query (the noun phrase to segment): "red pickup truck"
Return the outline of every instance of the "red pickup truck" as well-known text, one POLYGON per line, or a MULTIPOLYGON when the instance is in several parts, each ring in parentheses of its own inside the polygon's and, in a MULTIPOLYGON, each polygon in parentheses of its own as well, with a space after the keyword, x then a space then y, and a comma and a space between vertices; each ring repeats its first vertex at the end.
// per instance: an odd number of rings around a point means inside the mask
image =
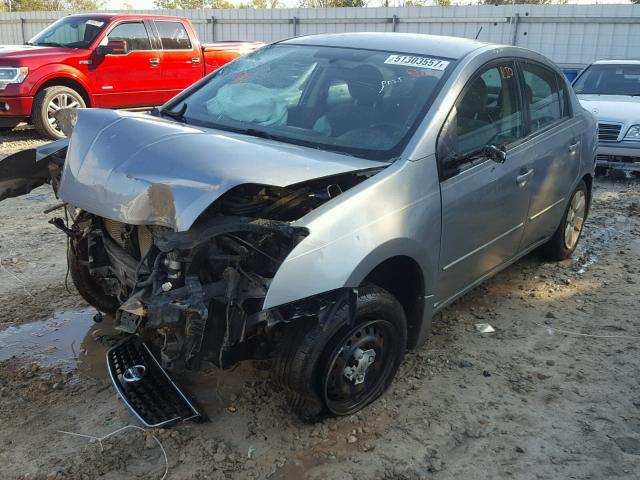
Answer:
POLYGON ((53 139, 61 138, 63 134, 53 115, 60 108, 88 107, 117 108, 136 108, 160 105, 196 81, 231 60, 262 45, 258 42, 218 42, 213 44, 201 45, 191 24, 186 18, 148 15, 82 14, 64 17, 51 25, 23 46, 0 46, 0 130, 14 128, 20 121, 30 121, 40 133, 53 139))

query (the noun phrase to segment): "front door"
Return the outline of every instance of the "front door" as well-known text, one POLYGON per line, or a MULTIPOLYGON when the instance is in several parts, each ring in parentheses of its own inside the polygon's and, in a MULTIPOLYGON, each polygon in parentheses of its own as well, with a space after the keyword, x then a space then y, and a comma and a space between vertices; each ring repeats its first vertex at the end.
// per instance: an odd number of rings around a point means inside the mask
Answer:
POLYGON ((95 102, 97 107, 116 108, 153 106, 163 103, 162 86, 162 80, 160 68, 160 52, 152 47, 150 37, 145 24, 141 21, 127 21, 115 25, 105 36, 100 43, 103 47, 111 40, 123 40, 127 42, 128 53, 124 55, 100 54, 99 47, 94 56, 89 73, 93 78, 96 89, 95 102))
POLYGON ((202 53, 198 45, 191 40, 184 25, 180 21, 156 20, 154 22, 162 47, 162 65, 161 69, 164 87, 166 88, 166 101, 203 77, 204 67, 202 53))
POLYGON ((579 171, 580 137, 581 123, 571 116, 565 82, 557 73, 538 63, 520 61, 521 68, 525 107, 530 118, 530 128, 528 144, 532 151, 540 152, 534 158, 534 173, 531 180, 531 201, 522 244, 523 249, 533 245, 552 234, 559 225, 571 193, 571 189, 579 171))
POLYGON ((522 236, 530 199, 530 177, 532 173, 532 162, 522 145, 525 125, 517 72, 513 61, 502 61, 483 66, 465 88, 448 118, 438 140, 438 158, 441 180, 442 225, 439 280, 437 288, 437 300, 440 304, 463 292, 517 253, 522 236))

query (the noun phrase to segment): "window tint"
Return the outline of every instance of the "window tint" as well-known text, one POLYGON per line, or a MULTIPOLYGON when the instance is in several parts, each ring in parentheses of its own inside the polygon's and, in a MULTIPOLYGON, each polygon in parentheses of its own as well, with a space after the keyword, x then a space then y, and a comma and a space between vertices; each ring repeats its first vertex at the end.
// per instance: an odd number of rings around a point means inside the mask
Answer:
POLYGON ((534 64, 526 63, 522 65, 525 83, 524 88, 524 95, 525 101, 529 106, 531 122, 531 133, 541 129, 563 117, 566 109, 562 108, 563 102, 558 89, 557 75, 550 70, 541 66, 534 64))
POLYGON ((161 21, 157 21, 155 22, 161 41, 163 50, 191 50, 192 46, 187 32, 183 24, 179 22, 161 21))
POLYGON ((475 160, 482 159, 481 150, 485 145, 505 146, 523 137, 523 116, 518 94, 517 81, 513 63, 505 62, 488 68, 472 80, 450 114, 439 140, 438 155, 445 172, 450 176, 475 160))
POLYGON ((146 29, 143 23, 139 22, 131 22, 117 25, 108 35, 102 43, 106 44, 107 41, 122 40, 127 41, 128 51, 143 50, 151 50, 150 40, 146 29))

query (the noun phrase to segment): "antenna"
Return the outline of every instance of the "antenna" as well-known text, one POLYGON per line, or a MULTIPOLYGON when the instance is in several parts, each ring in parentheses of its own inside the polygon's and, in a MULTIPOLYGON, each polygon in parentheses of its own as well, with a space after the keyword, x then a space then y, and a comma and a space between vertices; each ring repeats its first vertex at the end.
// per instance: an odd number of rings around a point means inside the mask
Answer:
POLYGON ((477 40, 483 28, 483 26, 480 26, 480 27, 475 37, 476 41, 477 40))

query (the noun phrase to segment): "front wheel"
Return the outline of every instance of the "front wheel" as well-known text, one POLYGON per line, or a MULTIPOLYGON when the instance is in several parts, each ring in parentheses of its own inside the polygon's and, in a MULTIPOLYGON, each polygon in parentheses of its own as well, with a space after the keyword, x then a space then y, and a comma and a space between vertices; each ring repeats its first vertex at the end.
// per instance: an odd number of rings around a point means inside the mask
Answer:
POLYGON ((369 284, 359 288, 354 322, 348 323, 348 309, 346 305, 338 311, 330 326, 309 325, 293 325, 276 360, 276 378, 287 390, 290 407, 303 421, 314 422, 328 414, 337 415, 350 415, 360 410, 375 400, 387 390, 397 372, 405 352, 407 341, 407 323, 403 307, 389 292, 377 286, 369 284))
POLYGON ((588 211, 588 197, 589 193, 585 182, 581 180, 571 196, 568 205, 560 223, 552 238, 541 248, 543 255, 551 260, 563 260, 569 258, 575 250, 582 232, 588 211))
POLYGON ((120 304, 117 298, 113 296, 107 295, 102 287, 91 274, 87 265, 89 260, 87 240, 83 239, 78 242, 72 242, 68 252, 68 262, 70 275, 75 286, 81 297, 89 304, 100 311, 109 314, 115 314, 120 304))
POLYGON ((66 137, 55 117, 55 113, 61 109, 70 108, 85 108, 86 104, 82 96, 76 91, 68 87, 62 86, 52 86, 44 89, 38 92, 34 100, 32 112, 32 121, 35 128, 40 134, 51 139, 57 140, 66 137))

